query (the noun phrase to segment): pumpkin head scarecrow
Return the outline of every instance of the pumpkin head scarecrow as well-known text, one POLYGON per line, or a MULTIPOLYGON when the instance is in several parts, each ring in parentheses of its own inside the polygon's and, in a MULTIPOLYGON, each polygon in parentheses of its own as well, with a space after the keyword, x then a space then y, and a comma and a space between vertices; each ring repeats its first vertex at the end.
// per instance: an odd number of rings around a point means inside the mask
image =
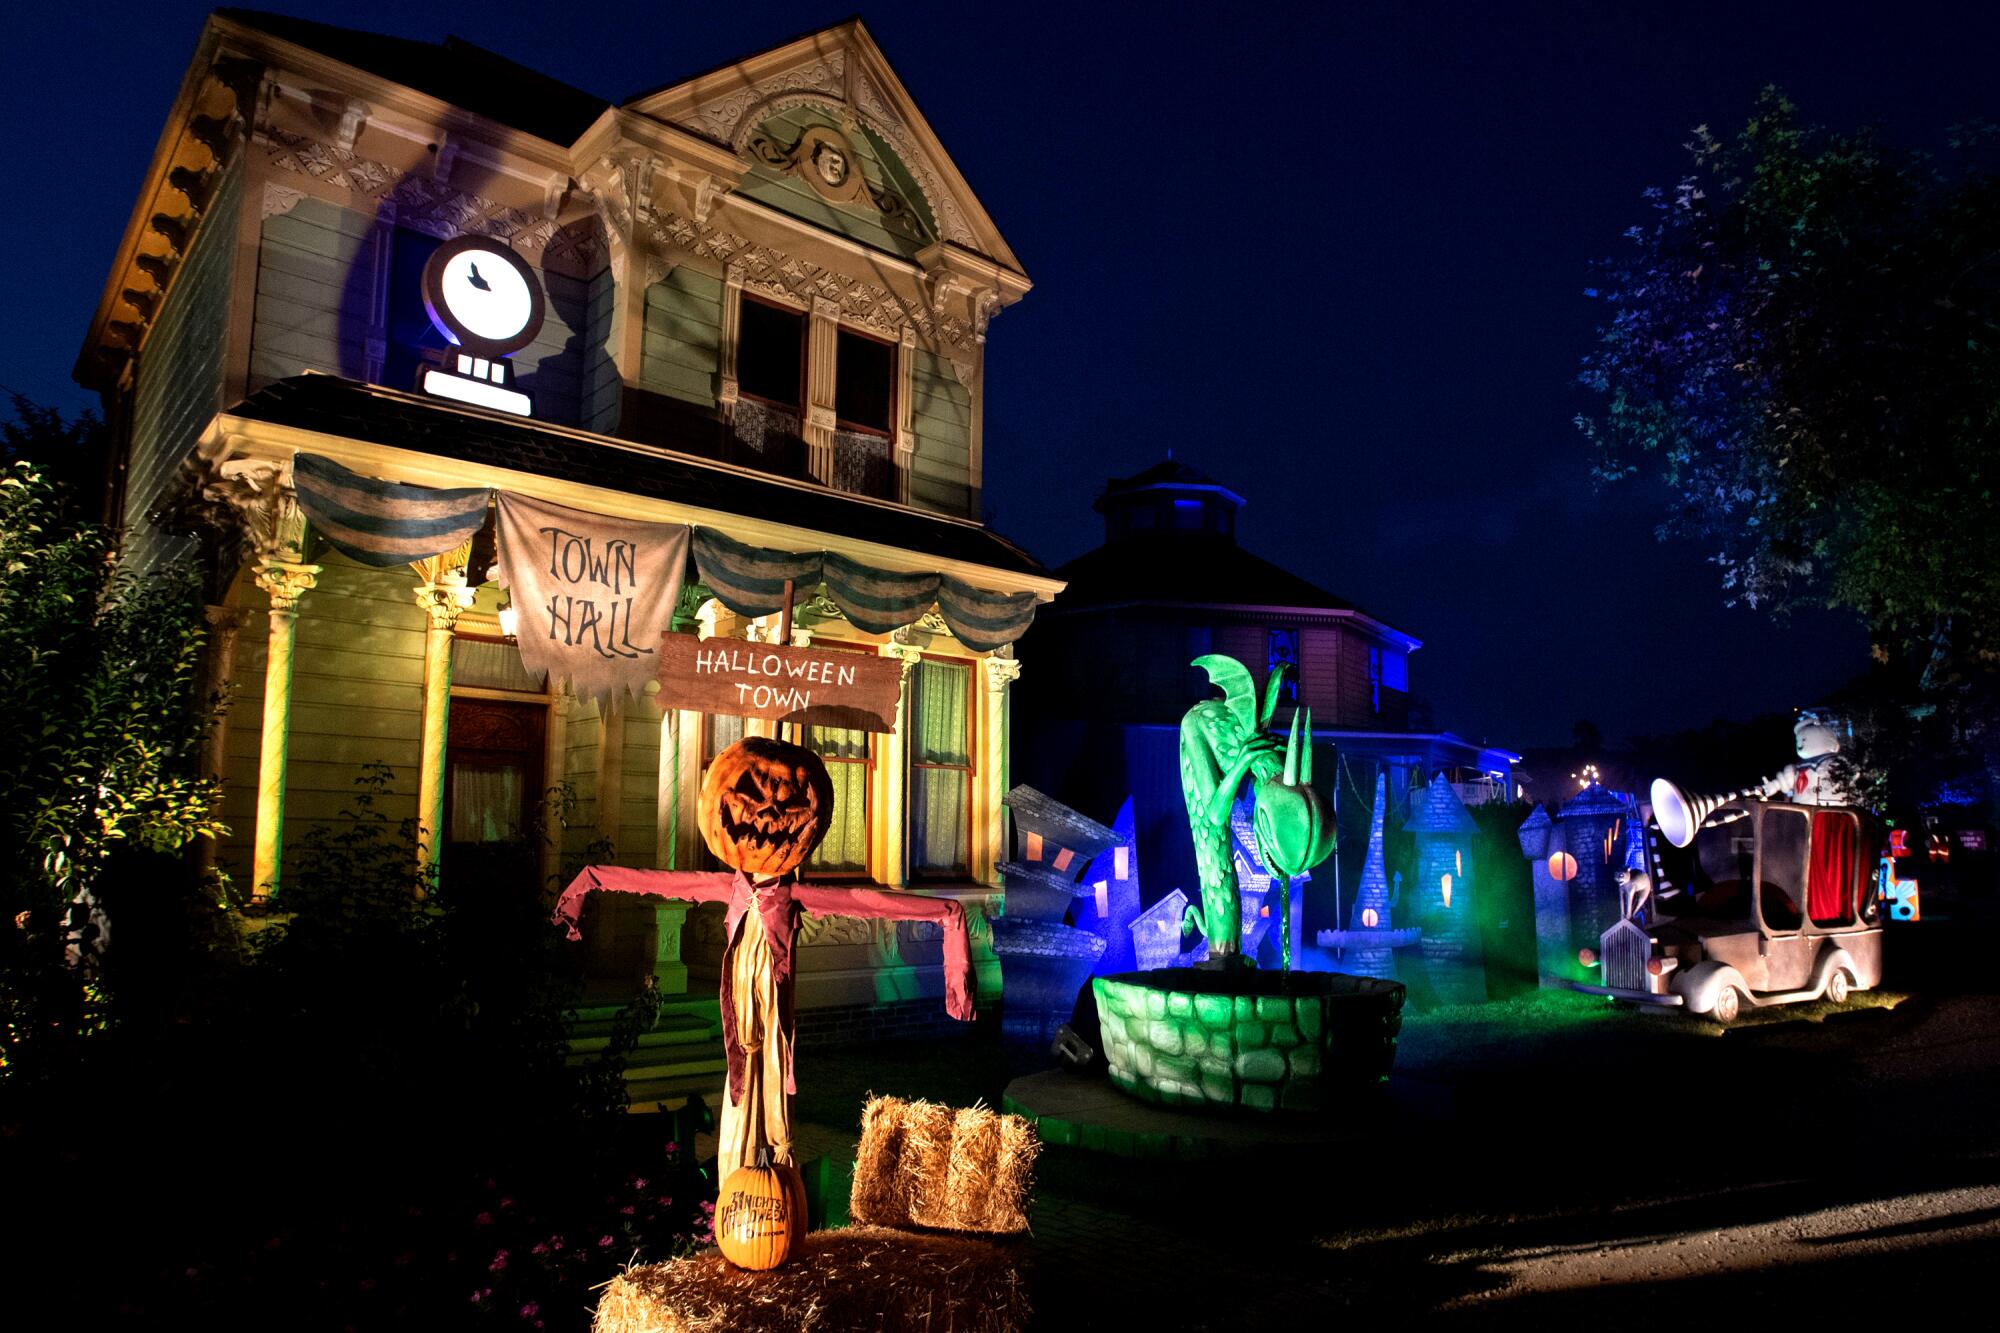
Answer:
POLYGON ((956 902, 899 892, 799 884, 796 872, 831 827, 834 790, 820 757, 800 746, 764 737, 748 737, 725 750, 711 765, 698 802, 698 820, 705 842, 730 873, 677 872, 594 865, 583 870, 561 895, 555 917, 575 940, 583 897, 592 890, 647 894, 694 902, 728 903, 719 995, 729 1082, 718 1124, 718 1181, 725 1182, 764 1151, 773 1164, 793 1164, 790 1097, 794 1092, 792 1049, 795 1030, 793 949, 801 913, 936 922, 942 926, 947 1008, 954 1018, 969 1020, 973 1015, 969 941, 963 908, 956 902))

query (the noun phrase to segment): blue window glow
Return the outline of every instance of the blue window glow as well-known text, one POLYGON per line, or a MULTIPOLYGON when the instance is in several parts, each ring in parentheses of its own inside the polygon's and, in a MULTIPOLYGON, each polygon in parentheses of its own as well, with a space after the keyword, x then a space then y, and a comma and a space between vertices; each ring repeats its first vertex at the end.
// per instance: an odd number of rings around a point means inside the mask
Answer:
POLYGON ((1300 666, 1298 630, 1273 628, 1268 633, 1267 672, 1276 673, 1281 666, 1290 668, 1282 688, 1281 702, 1297 705, 1300 666))

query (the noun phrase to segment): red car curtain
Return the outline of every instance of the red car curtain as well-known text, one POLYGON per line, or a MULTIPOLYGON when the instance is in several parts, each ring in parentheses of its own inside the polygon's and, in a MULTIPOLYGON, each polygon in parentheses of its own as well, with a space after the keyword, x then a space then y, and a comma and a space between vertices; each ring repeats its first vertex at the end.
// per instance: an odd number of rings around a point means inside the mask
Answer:
POLYGON ((1808 914, 1815 924, 1822 926, 1845 925, 1853 920, 1853 905, 1849 890, 1854 882, 1857 849, 1856 822, 1852 816, 1840 812, 1820 811, 1813 816, 1811 861, 1808 885, 1808 914))

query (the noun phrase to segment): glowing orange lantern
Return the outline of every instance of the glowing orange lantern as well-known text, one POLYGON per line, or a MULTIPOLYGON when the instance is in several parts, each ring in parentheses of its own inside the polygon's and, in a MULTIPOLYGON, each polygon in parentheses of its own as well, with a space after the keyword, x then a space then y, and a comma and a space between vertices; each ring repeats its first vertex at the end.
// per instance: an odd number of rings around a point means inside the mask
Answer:
POLYGON ((1442 905, 1446 908, 1451 908, 1453 879, 1451 873, 1447 872, 1442 875, 1441 885, 1442 889, 1442 905))
POLYGON ((1379 915, 1375 908, 1367 908, 1362 911, 1362 923, 1364 927, 1373 929, 1379 925, 1379 915))
POLYGON ((1558 882, 1567 882, 1573 879, 1578 872, 1578 865, 1574 857, 1566 852, 1556 852, 1548 858, 1548 870, 1551 877, 1558 882))

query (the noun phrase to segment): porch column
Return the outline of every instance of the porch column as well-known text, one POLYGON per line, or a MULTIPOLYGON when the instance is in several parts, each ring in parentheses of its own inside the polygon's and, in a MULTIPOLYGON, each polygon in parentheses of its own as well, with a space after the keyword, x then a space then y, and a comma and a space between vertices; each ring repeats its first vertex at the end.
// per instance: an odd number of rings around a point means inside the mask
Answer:
MULTIPOLYGON (((266 673, 261 729, 252 885, 252 900, 263 900, 277 893, 280 880, 293 657, 299 601, 314 586, 322 567, 280 556, 300 554, 299 541, 291 541, 259 559, 254 580, 269 596, 266 673)), ((297 526, 302 540, 303 520, 297 526)))
MULTIPOLYGON (((222 605, 205 605, 204 618, 208 631, 198 705, 204 712, 225 703, 231 691, 236 637, 247 621, 247 613, 241 608, 222 605)), ((198 763, 199 776, 222 782, 227 764, 227 719, 217 716, 203 734, 198 763)), ((194 854, 197 873, 204 875, 215 865, 217 845, 212 837, 195 840, 194 854)))
POLYGON ((907 729, 910 722, 910 673, 922 656, 919 646, 893 641, 878 646, 880 655, 900 660, 901 676, 894 731, 881 739, 882 790, 879 862, 881 882, 892 887, 904 887, 909 881, 909 778, 907 729))
POLYGON ((917 349, 914 327, 904 325, 897 355, 897 369, 893 455, 897 481, 897 501, 909 505, 914 455, 917 443, 914 427, 914 361, 917 349))
POLYGON ((811 479, 824 486, 831 486, 833 481, 833 437, 836 421, 836 383, 839 304, 824 297, 814 299, 809 321, 805 420, 802 424, 802 433, 807 449, 808 472, 811 479))
POLYGON ((982 694, 981 731, 986 747, 984 767, 984 840, 972 869, 974 878, 991 886, 999 883, 998 865, 1005 842, 1003 798, 1010 787, 1011 715, 1011 683, 1020 676, 1021 663, 1011 657, 1012 646, 1004 646, 983 660, 986 688, 982 694))
POLYGON ((435 887, 443 838, 453 636, 458 617, 473 602, 474 590, 467 586, 464 568, 447 568, 439 563, 447 557, 437 557, 412 566, 427 579, 413 590, 416 604, 426 615, 422 726, 418 797, 418 866, 425 882, 435 887))

